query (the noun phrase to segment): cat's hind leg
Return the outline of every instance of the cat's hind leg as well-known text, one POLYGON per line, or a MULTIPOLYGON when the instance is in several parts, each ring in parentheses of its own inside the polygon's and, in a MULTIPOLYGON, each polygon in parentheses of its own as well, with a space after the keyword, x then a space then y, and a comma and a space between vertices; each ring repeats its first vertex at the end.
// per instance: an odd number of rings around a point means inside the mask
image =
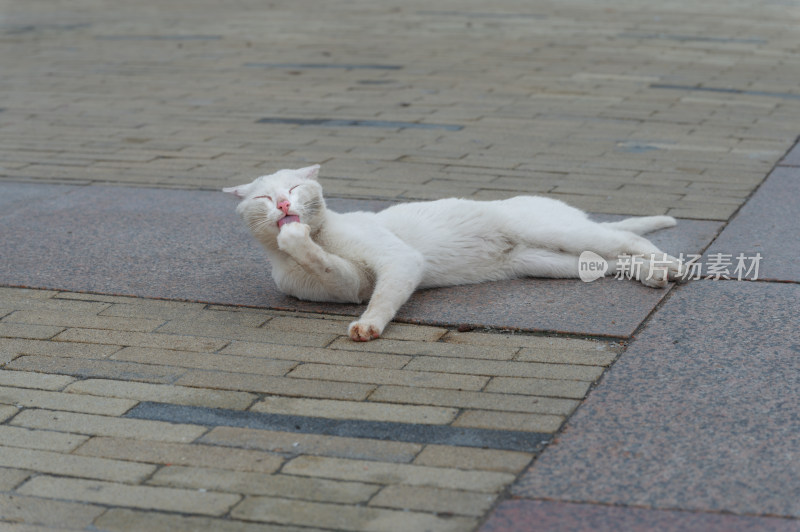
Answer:
MULTIPOLYGON (((542 249, 527 249, 516 254, 509 263, 512 277, 576 278, 581 277, 580 269, 582 265, 579 256, 560 253, 542 249)), ((615 276, 632 278, 647 286, 657 288, 663 288, 670 279, 665 266, 656 261, 624 256, 618 259, 607 260, 607 268, 604 276, 615 276)))
POLYGON ((517 252, 510 259, 507 266, 512 277, 533 277, 556 278, 579 278, 579 256, 560 253, 545 249, 528 248, 517 252))
POLYGON ((583 251, 592 251, 623 268, 627 260, 637 268, 630 276, 650 287, 663 287, 671 280, 682 280, 685 270, 678 259, 669 255, 661 250, 649 240, 633 231, 643 232, 669 226, 675 221, 669 217, 647 217, 636 219, 630 219, 612 223, 592 223, 574 242, 584 246, 583 251))

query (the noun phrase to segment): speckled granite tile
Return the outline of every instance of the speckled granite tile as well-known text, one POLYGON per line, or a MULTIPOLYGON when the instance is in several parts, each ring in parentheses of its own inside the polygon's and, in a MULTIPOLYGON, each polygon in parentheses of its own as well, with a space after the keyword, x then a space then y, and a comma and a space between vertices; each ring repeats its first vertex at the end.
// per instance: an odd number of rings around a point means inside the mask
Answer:
POLYGON ((563 501, 643 506, 652 508, 712 511, 800 518, 800 403, 796 400, 800 384, 800 319, 797 312, 800 290, 799 284, 726 281, 697 281, 678 288, 616 363, 568 423, 562 435, 551 444, 512 490, 515 496, 563 501))
POLYGON ((744 516, 725 514, 654 510, 638 508, 517 499, 503 502, 494 511, 479 532, 528 532, 535 529, 551 532, 621 532, 682 532, 689 531, 722 532, 797 532, 800 528, 800 521, 792 519, 744 516))
MULTIPOLYGON (((743 253, 745 258, 755 256, 757 252, 762 256, 758 271, 758 278, 764 280, 776 280, 800 282, 800 240, 797 236, 797 222, 800 218, 800 167, 783 166, 775 169, 709 248, 703 261, 708 261, 708 255, 720 253, 731 255, 733 265, 730 270, 732 274, 737 263, 736 257, 743 253)), ((750 265, 749 259, 745 264, 750 265)))
POLYGON ((81 189, 83 187, 67 185, 47 184, 17 183, 6 182, 0 184, 0 217, 8 215, 16 211, 29 209, 33 203, 58 197, 81 189))
POLYGON ((780 161, 779 165, 784 166, 800 166, 800 143, 797 143, 781 161, 780 161))
MULTIPOLYGON (((3 235, 0 253, 0 284, 273 308, 356 315, 363 311, 363 306, 307 303, 279 293, 271 279, 267 257, 235 214, 235 201, 222 193, 121 187, 67 187, 62 191, 46 186, 27 207, 0 215, 3 235)), ((408 322, 441 325, 473 325, 620 337, 629 337, 667 292, 646 288, 637 283, 607 278, 587 284, 577 280, 552 280, 530 279, 421 291, 402 308, 397 319, 408 322)), ((671 253, 700 251, 719 231, 720 223, 682 220, 678 227, 652 234, 653 240, 671 253)), ((383 201, 329 199, 329 206, 336 210, 377 210, 389 204, 383 201)), ((15 190, 29 185, 1 183, 0 196, 33 192, 15 190)), ((623 218, 603 216, 602 221, 623 218)))

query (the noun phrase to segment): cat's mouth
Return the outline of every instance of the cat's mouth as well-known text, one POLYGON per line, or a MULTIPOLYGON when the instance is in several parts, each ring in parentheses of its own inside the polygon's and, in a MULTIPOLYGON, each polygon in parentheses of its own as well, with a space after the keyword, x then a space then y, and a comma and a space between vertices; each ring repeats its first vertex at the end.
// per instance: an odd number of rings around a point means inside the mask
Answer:
POLYGON ((285 215, 284 217, 278 220, 277 224, 280 229, 284 224, 285 224, 297 222, 301 221, 300 220, 299 216, 295 215, 285 215))

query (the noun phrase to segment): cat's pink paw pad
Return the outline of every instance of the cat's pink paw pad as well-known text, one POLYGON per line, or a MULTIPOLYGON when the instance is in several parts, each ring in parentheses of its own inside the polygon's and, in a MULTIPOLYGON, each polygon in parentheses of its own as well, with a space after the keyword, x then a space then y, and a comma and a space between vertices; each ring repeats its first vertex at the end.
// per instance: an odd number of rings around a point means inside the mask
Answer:
POLYGON ((349 336, 354 341, 360 341, 364 342, 379 338, 381 332, 376 326, 357 322, 350 324, 349 331, 349 336))

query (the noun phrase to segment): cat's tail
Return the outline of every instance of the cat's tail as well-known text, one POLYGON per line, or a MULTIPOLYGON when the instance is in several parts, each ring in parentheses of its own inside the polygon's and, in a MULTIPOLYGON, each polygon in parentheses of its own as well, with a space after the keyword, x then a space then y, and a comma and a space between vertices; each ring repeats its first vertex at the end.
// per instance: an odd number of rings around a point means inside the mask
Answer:
POLYGON ((647 216, 645 217, 634 217, 615 222, 605 222, 603 225, 617 229, 629 231, 639 235, 651 232, 656 230, 670 227, 674 227, 677 223, 673 217, 669 216, 647 216))

